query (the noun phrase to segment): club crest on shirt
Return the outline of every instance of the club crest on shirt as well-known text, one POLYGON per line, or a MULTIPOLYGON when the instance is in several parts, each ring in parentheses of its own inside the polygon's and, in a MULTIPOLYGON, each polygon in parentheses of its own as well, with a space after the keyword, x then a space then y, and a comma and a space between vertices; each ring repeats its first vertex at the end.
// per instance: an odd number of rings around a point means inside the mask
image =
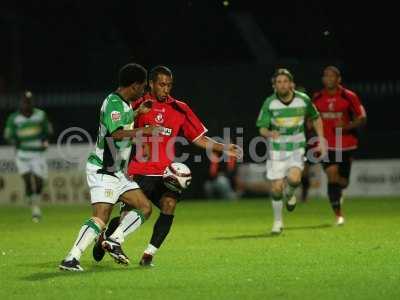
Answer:
POLYGON ((117 111, 112 111, 111 113, 111 117, 112 121, 116 122, 121 120, 121 113, 117 111))
POLYGON ((164 119, 163 115, 164 114, 158 113, 155 118, 155 122, 158 123, 163 123, 164 121, 164 119))
POLYGON ((334 111, 335 109, 335 107, 334 102, 330 102, 328 106, 328 110, 330 111, 334 111))

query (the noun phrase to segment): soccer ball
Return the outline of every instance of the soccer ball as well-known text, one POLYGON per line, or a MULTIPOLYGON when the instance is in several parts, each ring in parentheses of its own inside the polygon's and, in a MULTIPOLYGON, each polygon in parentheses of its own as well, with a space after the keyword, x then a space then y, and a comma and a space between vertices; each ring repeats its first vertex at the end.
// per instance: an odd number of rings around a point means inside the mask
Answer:
POLYGON ((164 185, 168 188, 173 191, 180 192, 185 189, 190 185, 192 177, 191 175, 191 171, 184 163, 173 162, 166 168, 163 175, 163 179, 164 185))

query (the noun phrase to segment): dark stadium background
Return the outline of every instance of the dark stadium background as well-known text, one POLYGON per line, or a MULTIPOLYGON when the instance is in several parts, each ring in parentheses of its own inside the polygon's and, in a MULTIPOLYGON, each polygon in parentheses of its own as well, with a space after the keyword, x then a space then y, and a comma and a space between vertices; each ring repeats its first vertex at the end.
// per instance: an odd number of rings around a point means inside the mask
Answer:
MULTIPOLYGON (((168 1, 60 1, 3 1, 0 5, 0 127, 3 131, 5 118, 17 105, 11 100, 14 94, 28 88, 44 101, 43 108, 47 110, 55 129, 54 143, 58 134, 70 126, 78 126, 87 129, 94 137, 97 131, 99 106, 104 96, 115 88, 117 70, 125 63, 135 61, 149 68, 162 63, 171 67, 175 76, 174 96, 186 100, 203 120, 212 136, 222 135, 222 127, 243 127, 245 144, 257 134, 254 124, 261 104, 266 95, 271 92, 269 79, 275 67, 287 67, 294 72, 296 83, 305 87, 310 95, 320 87, 321 68, 328 64, 335 64, 341 68, 346 86, 354 89, 359 93, 368 113, 368 126, 361 134, 361 145, 357 158, 395 158, 400 154, 398 111, 400 91, 400 79, 398 75, 398 37, 396 20, 398 16, 393 4, 382 2, 377 7, 375 2, 358 4, 352 7, 346 2, 318 1, 168 1), (238 25, 250 19, 268 41, 270 51, 258 57, 238 25), (87 92, 100 94, 98 98, 84 98, 77 104, 68 103, 70 98, 87 92)), ((190 195, 200 193, 201 179, 206 173, 205 164, 192 166, 196 175, 190 195)), ((258 38, 249 36, 254 41, 258 38)))

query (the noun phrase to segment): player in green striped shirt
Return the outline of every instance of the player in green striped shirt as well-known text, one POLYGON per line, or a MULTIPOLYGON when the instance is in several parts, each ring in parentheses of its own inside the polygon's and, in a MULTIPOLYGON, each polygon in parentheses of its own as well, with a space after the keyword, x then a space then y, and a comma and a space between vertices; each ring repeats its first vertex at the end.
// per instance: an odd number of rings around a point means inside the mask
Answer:
POLYGON ((8 117, 4 133, 5 140, 9 143, 15 145, 16 149, 16 164, 19 174, 21 175, 25 185, 25 193, 32 210, 32 220, 39 223, 41 216, 41 212, 39 204, 44 182, 47 177, 47 165, 44 153, 48 145, 48 138, 51 131, 51 127, 46 114, 43 110, 38 109, 33 106, 33 96, 30 91, 26 91, 22 97, 19 110, 13 113, 8 117))
POLYGON ((129 159, 133 138, 141 139, 145 135, 158 134, 154 127, 138 128, 133 128, 135 112, 131 108, 130 102, 142 96, 147 80, 147 71, 141 66, 137 64, 128 64, 119 71, 119 86, 115 92, 110 94, 103 102, 100 113, 100 123, 97 141, 94 152, 90 154, 86 168, 87 181, 90 190, 92 209, 92 217, 83 224, 71 249, 59 266, 60 270, 75 271, 84 271, 80 264, 80 257, 87 248, 98 236, 108 222, 110 215, 115 204, 119 201, 135 208, 121 216, 120 223, 112 235, 102 242, 102 246, 118 263, 129 264, 129 259, 122 250, 121 245, 127 236, 137 230, 151 214, 151 204, 136 182, 131 180, 125 175, 124 168, 125 162, 129 159))
MULTIPOLYGON (((293 77, 289 71, 285 69, 278 69, 273 78, 274 93, 266 99, 261 109, 257 122, 257 126, 259 129, 260 135, 268 139, 268 150, 269 158, 267 161, 267 179, 271 181, 271 190, 274 219, 272 230, 272 234, 280 234, 283 228, 282 213, 283 201, 286 201, 286 206, 289 211, 293 211, 295 207, 296 203, 295 191, 301 182, 301 176, 304 165, 304 158, 306 141, 305 134, 305 122, 306 118, 311 118, 313 122, 313 126, 320 140, 323 141, 323 137, 322 122, 318 112, 308 96, 305 94, 294 90, 293 77)), ((319 142, 321 156, 325 154, 324 142, 319 142)))

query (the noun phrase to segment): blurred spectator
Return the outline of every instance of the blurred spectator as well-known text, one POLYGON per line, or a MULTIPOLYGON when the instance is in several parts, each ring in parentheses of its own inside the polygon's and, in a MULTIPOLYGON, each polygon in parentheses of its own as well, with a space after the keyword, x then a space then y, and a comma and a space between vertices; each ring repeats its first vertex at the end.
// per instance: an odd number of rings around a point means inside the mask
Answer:
POLYGON ((238 183, 237 168, 237 162, 235 158, 223 155, 214 152, 211 154, 209 167, 208 180, 204 184, 204 190, 207 198, 237 199, 241 193, 239 190, 241 185, 238 183))

